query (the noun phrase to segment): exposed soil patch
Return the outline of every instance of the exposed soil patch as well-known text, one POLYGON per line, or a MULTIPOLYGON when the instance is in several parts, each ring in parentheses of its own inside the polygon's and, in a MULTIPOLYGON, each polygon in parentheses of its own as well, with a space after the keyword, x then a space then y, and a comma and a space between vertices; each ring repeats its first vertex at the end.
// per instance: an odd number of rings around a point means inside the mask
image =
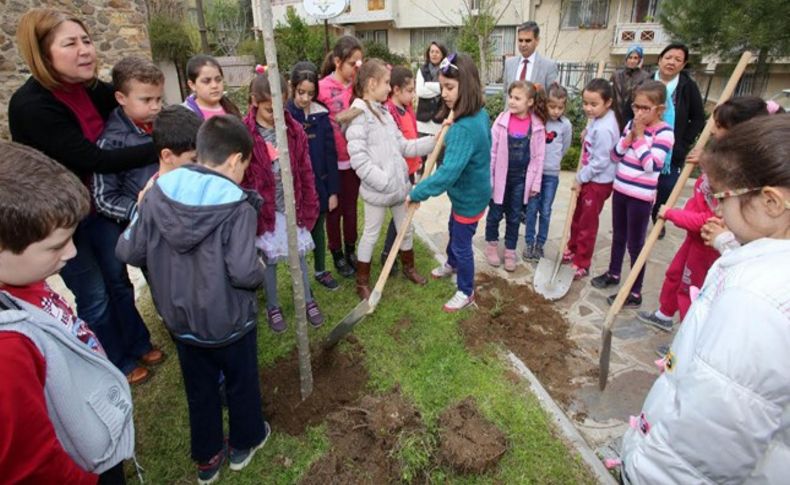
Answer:
POLYGON ((265 415, 275 430, 285 432, 292 435, 299 435, 308 427, 323 422, 328 415, 357 400, 363 392, 368 379, 368 373, 364 366, 364 350, 352 334, 347 339, 350 349, 342 353, 336 347, 332 350, 324 352, 320 345, 315 345, 311 350, 312 358, 313 392, 307 400, 302 402, 299 385, 298 352, 296 348, 288 355, 276 362, 274 366, 263 370, 261 378, 265 415))
POLYGON ((408 318, 401 318, 392 328, 389 332, 398 343, 403 343, 403 333, 408 331, 412 325, 412 321, 408 318))
POLYGON ((527 286, 510 284, 507 280, 481 273, 478 277, 475 300, 479 308, 460 324, 467 346, 474 350, 482 347, 491 342, 498 342, 518 356, 538 378, 554 399, 566 406, 570 404, 573 392, 578 386, 572 382, 572 378, 583 374, 589 365, 579 356, 577 344, 568 338, 569 324, 551 303, 527 286))
POLYGON ((504 434, 483 416, 478 409, 473 398, 469 397, 458 404, 444 411, 438 420, 439 426, 440 456, 443 463, 462 473, 482 473, 494 466, 507 450, 507 443, 504 434))
POLYGON ((345 406, 327 417, 327 427, 332 446, 331 451, 313 464, 300 483, 309 485, 350 484, 376 484, 399 483, 401 477, 400 466, 395 452, 402 434, 422 432, 423 427, 419 413, 396 390, 382 396, 364 396, 352 406, 345 406))

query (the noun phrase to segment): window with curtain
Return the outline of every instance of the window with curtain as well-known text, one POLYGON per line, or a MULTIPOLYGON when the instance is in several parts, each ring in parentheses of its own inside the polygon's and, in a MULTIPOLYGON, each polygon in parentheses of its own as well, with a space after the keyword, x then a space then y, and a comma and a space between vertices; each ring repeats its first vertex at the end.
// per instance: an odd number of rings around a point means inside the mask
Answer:
POLYGON ((383 10, 385 7, 385 0, 368 0, 367 5, 368 3, 368 11, 383 10))
POLYGON ((609 10, 609 0, 566 0, 562 6, 562 27, 568 29, 581 28, 594 29, 598 28, 602 29, 607 27, 609 10))

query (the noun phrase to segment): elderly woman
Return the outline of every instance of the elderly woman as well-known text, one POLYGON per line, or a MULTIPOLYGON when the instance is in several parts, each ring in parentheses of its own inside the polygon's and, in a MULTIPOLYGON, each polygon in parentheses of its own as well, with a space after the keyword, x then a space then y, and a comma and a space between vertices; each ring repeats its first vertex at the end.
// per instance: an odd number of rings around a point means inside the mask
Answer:
MULTIPOLYGON (((106 173, 118 172, 157 162, 157 157, 152 143, 111 151, 104 151, 95 146, 110 112, 117 106, 112 86, 97 79, 97 59, 95 46, 83 22, 72 14, 52 9, 32 9, 21 18, 17 31, 18 48, 33 75, 12 95, 8 110, 9 125, 13 140, 38 149, 73 172, 87 185, 93 172, 106 173)), ((75 295, 79 317, 88 323, 101 342, 110 360, 124 373, 131 384, 140 383, 149 377, 150 371, 140 364, 151 365, 161 362, 163 355, 161 351, 152 347, 149 333, 134 304, 134 290, 123 265, 114 255, 116 242, 104 224, 111 221, 98 216, 94 210, 77 228, 73 239, 79 253, 60 272, 67 286, 75 295)))
POLYGON ((643 50, 640 46, 636 45, 629 48, 626 53, 625 63, 625 67, 617 70, 612 76, 611 81, 613 86, 614 96, 614 100, 613 107, 616 112, 621 131, 629 121, 633 119, 634 115, 631 105, 633 101, 633 92, 636 87, 646 80, 650 79, 650 74, 642 68, 643 58, 643 50))
POLYGON ((448 55, 447 47, 440 43, 435 41, 430 44, 425 53, 425 62, 418 70, 416 76, 416 93, 418 100, 416 116, 418 128, 418 132, 422 135, 432 135, 437 133, 442 125, 434 120, 441 103, 441 91, 438 78, 440 62, 448 55))
MULTIPOLYGON (((674 43, 665 47, 658 57, 658 68, 653 78, 664 83, 667 89, 667 100, 664 121, 674 128, 675 142, 671 155, 671 164, 665 164, 658 181, 657 198, 652 209, 652 218, 655 223, 660 206, 665 204, 679 176, 692 145, 703 129, 706 122, 702 98, 697 84, 684 70, 688 63, 689 50, 684 44, 674 43)), ((665 232, 663 228, 659 238, 663 238, 665 232)))

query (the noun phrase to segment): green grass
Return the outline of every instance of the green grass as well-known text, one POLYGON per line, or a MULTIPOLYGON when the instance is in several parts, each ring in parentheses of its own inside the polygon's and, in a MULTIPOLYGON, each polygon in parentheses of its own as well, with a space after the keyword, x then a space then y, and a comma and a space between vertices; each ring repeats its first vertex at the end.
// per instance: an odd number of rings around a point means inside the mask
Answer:
MULTIPOLYGON (((384 392, 396 386, 419 410, 426 425, 426 432, 402 435, 395 453, 401 462, 404 481, 428 478, 431 483, 594 483, 593 477, 557 436, 535 398, 520 384, 515 384, 506 377, 506 369, 493 347, 483 356, 468 353, 457 328, 465 313, 452 315, 442 312, 440 307, 455 291, 448 281, 430 281, 426 287, 417 287, 399 276, 389 281, 377 310, 358 325, 354 332, 366 350, 366 365, 370 375, 369 388, 371 393, 384 392), (508 439, 509 449, 495 469, 483 476, 459 476, 432 463, 437 446, 436 419, 444 409, 470 395, 474 396, 481 411, 505 433, 508 439), (391 328, 405 318, 411 320, 411 326, 402 326, 396 341, 391 328)), ((186 401, 175 350, 147 295, 138 302, 156 343, 163 347, 169 358, 157 371, 152 380, 134 390, 138 461, 145 469, 147 483, 195 483, 195 469, 189 457, 189 428, 186 401)), ((298 438, 276 432, 247 469, 241 472, 222 471, 220 483, 257 484, 295 483, 315 460, 329 449, 324 426, 317 426, 298 438)), ((286 266, 281 266, 279 273, 280 300, 289 323, 289 332, 276 336, 267 329, 265 315, 260 315, 259 338, 259 358, 261 367, 267 367, 295 347, 295 339, 290 277, 286 266)), ((352 280, 343 279, 341 290, 333 293, 315 287, 316 297, 328 319, 319 331, 311 330, 311 340, 321 338, 357 303, 352 280)), ((417 244, 417 266, 425 275, 435 264, 427 249, 417 244)), ((374 279, 380 266, 374 264, 374 279)))

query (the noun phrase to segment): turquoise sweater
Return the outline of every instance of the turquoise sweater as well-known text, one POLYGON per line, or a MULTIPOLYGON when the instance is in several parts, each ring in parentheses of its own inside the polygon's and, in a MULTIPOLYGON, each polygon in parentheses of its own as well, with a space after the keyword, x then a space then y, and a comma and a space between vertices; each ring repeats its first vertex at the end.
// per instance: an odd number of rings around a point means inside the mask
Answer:
POLYGON ((454 123, 449 129, 445 138, 446 148, 442 164, 435 173, 418 184, 411 192, 410 199, 419 202, 447 191, 452 204, 452 211, 460 216, 473 217, 484 211, 491 197, 490 170, 491 137, 489 119, 485 110, 481 109, 476 114, 464 117, 454 123))

